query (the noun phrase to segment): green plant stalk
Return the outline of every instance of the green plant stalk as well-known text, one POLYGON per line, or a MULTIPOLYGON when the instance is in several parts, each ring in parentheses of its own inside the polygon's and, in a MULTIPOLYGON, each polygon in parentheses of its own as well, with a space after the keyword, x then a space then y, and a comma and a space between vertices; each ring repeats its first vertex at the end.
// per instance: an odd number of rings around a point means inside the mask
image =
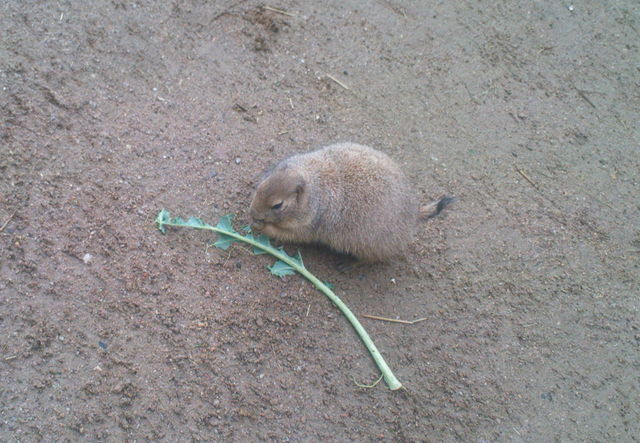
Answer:
MULTIPOLYGON (((396 390, 402 387, 402 385, 393 373, 370 337, 355 315, 352 312, 332 290, 305 268, 285 254, 283 254, 274 248, 269 248, 257 241, 247 238, 240 234, 220 229, 210 225, 198 227, 201 229, 207 229, 222 235, 234 238, 236 240, 247 243, 272 255, 289 265, 313 284, 338 307, 338 308, 351 324, 369 351, 371 355, 382 374, 388 386, 391 390, 396 390)), ((155 220, 162 225, 178 227, 184 227, 184 225, 155 220)))

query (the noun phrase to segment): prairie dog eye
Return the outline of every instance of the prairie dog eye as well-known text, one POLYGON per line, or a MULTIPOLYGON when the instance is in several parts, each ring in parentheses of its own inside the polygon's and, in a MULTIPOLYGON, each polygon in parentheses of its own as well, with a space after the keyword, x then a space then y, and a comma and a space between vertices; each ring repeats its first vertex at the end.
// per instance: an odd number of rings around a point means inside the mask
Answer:
POLYGON ((270 208, 273 210, 277 210, 281 208, 283 203, 281 200, 279 203, 275 204, 270 208))

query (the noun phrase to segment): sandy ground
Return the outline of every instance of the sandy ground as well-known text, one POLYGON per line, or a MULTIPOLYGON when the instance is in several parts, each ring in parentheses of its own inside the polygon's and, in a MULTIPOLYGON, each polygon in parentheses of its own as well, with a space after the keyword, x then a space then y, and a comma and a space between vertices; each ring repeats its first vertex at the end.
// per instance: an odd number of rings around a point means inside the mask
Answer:
POLYGON ((286 1, 270 4, 293 15, 262 9, 259 2, 52 1, 28 2, 9 0, 0 5, 0 175, 0 441, 23 441, 637 441, 640 437, 640 322, 639 309, 640 217, 640 3, 632 0, 563 2, 286 1), (313 149, 335 141, 355 141, 381 149, 403 164, 424 203, 448 193, 460 199, 440 217, 423 225, 405 260, 337 273, 330 251, 301 247, 308 269, 336 285, 336 293, 357 313, 424 321, 411 326, 361 319, 405 389, 359 388, 353 381, 371 383, 379 373, 348 323, 328 301, 298 276, 278 280, 264 269, 271 260, 236 246, 227 253, 207 246, 213 235, 178 229, 161 236, 152 223, 160 208, 214 222, 223 214, 236 213, 239 227, 248 221, 247 209, 255 178, 263 168, 289 154, 313 149))

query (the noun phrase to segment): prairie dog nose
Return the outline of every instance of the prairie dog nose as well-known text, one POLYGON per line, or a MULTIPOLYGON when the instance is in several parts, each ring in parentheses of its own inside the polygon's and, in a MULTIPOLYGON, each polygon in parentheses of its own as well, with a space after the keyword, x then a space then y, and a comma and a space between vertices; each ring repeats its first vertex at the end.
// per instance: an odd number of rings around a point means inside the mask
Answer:
POLYGON ((265 222, 264 219, 259 219, 254 217, 253 220, 252 224, 251 222, 251 227, 253 231, 260 231, 265 226, 265 222))
POLYGON ((250 217, 255 221, 264 221, 264 219, 258 216, 258 212, 252 205, 249 210, 250 217))

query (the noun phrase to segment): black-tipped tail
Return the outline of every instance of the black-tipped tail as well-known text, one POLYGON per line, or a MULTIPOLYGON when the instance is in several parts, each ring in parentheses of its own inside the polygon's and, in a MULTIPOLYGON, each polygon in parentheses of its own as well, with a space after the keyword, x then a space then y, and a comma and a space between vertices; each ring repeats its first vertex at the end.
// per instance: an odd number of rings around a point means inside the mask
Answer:
POLYGON ((437 203, 433 204, 427 206, 427 210, 430 211, 435 205, 435 209, 433 211, 426 213, 426 219, 430 219, 435 217, 439 215, 445 208, 457 200, 457 198, 452 196, 446 196, 437 201, 437 203))

